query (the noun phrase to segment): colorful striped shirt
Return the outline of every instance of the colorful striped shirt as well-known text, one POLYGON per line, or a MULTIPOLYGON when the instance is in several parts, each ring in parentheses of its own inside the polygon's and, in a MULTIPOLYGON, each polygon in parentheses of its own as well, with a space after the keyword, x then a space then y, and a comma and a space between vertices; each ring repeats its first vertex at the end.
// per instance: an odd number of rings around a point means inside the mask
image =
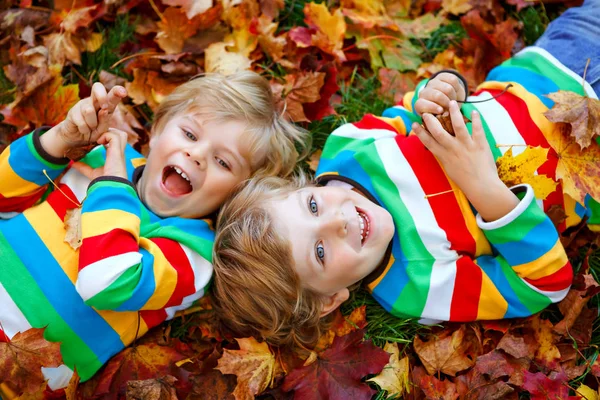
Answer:
MULTIPOLYGON (((128 180, 109 176, 91 181, 68 165, 69 159, 56 159, 44 151, 39 142, 40 129, 12 143, 0 156, 0 340, 10 340, 16 333, 32 328, 45 328, 44 335, 47 340, 61 343, 63 361, 72 371, 75 367, 82 381, 89 379, 106 361, 153 327, 174 316, 175 312, 186 308, 203 295, 212 275, 212 251, 214 235, 209 221, 157 216, 142 203, 133 184, 142 175, 145 158, 128 145, 126 149, 128 180), (78 208, 82 203, 80 220, 81 246, 77 251, 65 242, 67 213, 78 208), (49 181, 56 181, 56 189, 49 181)), ((104 165, 106 152, 100 145, 81 161, 95 168, 104 165)))
MULTIPOLYGON (((445 321, 466 321, 517 317, 530 315, 565 297, 572 280, 572 269, 553 224, 534 199, 533 190, 527 185, 516 186, 512 190, 520 199, 519 205, 505 217, 493 222, 483 221, 454 182, 449 180, 438 161, 410 131, 411 122, 421 120, 412 110, 416 101, 411 93, 404 98, 404 105, 386 111, 383 118, 368 115, 356 123, 343 125, 331 134, 326 143, 317 172, 319 183, 340 180, 360 188, 391 213, 396 229, 387 258, 364 282, 375 298, 384 308, 396 316, 420 318, 422 322, 445 321)), ((496 99, 483 103, 465 104, 462 109, 468 116, 473 108, 480 112, 492 151, 497 158, 507 149, 495 145, 524 143, 549 147, 542 134, 553 127, 541 113, 552 104, 542 95, 562 88, 581 92, 581 80, 541 49, 528 48, 492 71, 489 77, 502 80, 485 82, 469 100, 488 99, 503 90, 509 82, 515 86, 496 99)), ((538 171, 553 177, 557 162, 550 160, 538 171)), ((551 201, 543 205, 565 204, 560 191, 551 201)), ((417 87, 416 94, 424 86, 424 82, 417 87)), ((583 215, 588 211, 580 205, 583 215)))

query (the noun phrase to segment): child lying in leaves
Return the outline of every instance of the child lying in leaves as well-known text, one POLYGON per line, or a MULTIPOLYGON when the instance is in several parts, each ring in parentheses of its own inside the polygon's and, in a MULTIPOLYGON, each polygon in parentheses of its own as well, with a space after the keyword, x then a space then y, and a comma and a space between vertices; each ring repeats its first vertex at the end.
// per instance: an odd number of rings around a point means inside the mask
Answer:
POLYGON ((211 75, 191 81, 179 87, 160 104, 153 126, 148 159, 128 146, 125 132, 108 128, 112 112, 126 94, 124 87, 115 87, 107 93, 101 83, 94 84, 91 97, 76 103, 64 121, 52 128, 40 128, 12 143, 0 156, 0 337, 0 341, 8 341, 18 333, 33 328, 44 328, 46 340, 60 342, 64 366, 43 369, 52 390, 66 386, 75 367, 82 381, 89 379, 110 358, 148 330, 186 308, 203 295, 212 275, 211 263, 214 234, 208 217, 218 209, 236 185, 256 173, 285 176, 292 171, 297 160, 295 142, 303 139, 304 134, 278 115, 268 81, 253 72, 244 72, 228 77, 211 75), (81 247, 76 249, 65 242, 65 219, 81 206, 81 247), (74 165, 64 156, 81 146, 96 142, 101 144, 74 165))
MULTIPOLYGON (((256 335, 277 344, 313 345, 318 338, 329 314, 344 302, 358 282, 362 282, 385 309, 396 316, 420 318, 421 322, 485 320, 528 316, 565 297, 572 282, 572 269, 553 223, 536 202, 532 188, 525 183, 508 189, 498 176, 494 159, 509 148, 495 145, 518 144, 549 147, 545 137, 560 128, 542 115, 554 102, 543 95, 563 89, 597 98, 593 88, 600 89, 599 63, 587 71, 588 82, 581 84, 587 49, 597 46, 585 37, 600 37, 596 22, 600 15, 600 4, 587 1, 583 7, 571 9, 551 24, 537 46, 529 47, 490 72, 488 80, 465 102, 467 86, 457 73, 442 72, 424 82, 404 98, 404 106, 385 111, 384 117, 366 116, 359 122, 341 126, 328 137, 318 169, 316 185, 272 179, 252 181, 224 206, 217 222, 214 292, 218 317, 240 335, 256 335), (448 132, 434 115, 449 111, 453 133, 448 132), (586 30, 586 35, 577 34, 575 27, 586 30), (473 122, 464 123, 463 115, 473 122)), ((584 217, 597 224, 600 217, 596 202, 588 201, 593 211, 563 196, 560 186, 542 206, 562 205, 568 217, 562 229, 577 223, 584 217)), ((549 160, 540 170, 554 177, 557 162, 549 160)), ((515 154, 525 147, 514 147, 515 154)))

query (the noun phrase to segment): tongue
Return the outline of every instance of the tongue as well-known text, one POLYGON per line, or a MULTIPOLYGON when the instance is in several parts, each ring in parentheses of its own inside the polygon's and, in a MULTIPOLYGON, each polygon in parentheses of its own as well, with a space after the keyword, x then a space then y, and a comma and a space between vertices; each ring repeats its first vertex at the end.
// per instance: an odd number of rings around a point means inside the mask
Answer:
POLYGON ((171 192, 177 195, 182 195, 191 192, 192 188, 189 182, 180 175, 174 170, 170 170, 165 178, 164 183, 165 187, 171 192))

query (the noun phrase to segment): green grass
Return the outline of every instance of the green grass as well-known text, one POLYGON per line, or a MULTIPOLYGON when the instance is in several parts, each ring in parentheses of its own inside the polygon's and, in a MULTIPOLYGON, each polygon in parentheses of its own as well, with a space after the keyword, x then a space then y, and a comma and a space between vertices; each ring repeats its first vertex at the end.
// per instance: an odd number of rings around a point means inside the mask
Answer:
POLYGON ((0 104, 9 104, 14 100, 14 96, 16 92, 16 87, 6 76, 3 68, 0 68, 0 104))
MULTIPOLYGON (((440 27, 432 33, 430 37, 424 40, 425 47, 426 49, 421 56, 423 62, 431 62, 435 56, 445 50, 451 45, 459 45, 463 38, 468 36, 465 30, 459 21, 453 21, 448 24, 440 27)), ((413 44, 420 45, 420 42, 413 40, 413 44)))

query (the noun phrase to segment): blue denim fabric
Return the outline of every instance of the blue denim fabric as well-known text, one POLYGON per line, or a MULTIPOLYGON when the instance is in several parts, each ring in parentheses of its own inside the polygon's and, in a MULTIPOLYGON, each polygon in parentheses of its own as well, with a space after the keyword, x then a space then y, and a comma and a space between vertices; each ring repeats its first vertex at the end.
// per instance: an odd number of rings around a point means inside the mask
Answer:
POLYGON ((600 0, 586 0, 582 6, 568 9, 559 17, 550 23, 546 31, 538 40, 535 45, 548 51, 563 64, 574 72, 581 76, 583 76, 588 57, 591 61, 586 73, 586 80, 592 87, 598 96, 600 96, 600 0))

